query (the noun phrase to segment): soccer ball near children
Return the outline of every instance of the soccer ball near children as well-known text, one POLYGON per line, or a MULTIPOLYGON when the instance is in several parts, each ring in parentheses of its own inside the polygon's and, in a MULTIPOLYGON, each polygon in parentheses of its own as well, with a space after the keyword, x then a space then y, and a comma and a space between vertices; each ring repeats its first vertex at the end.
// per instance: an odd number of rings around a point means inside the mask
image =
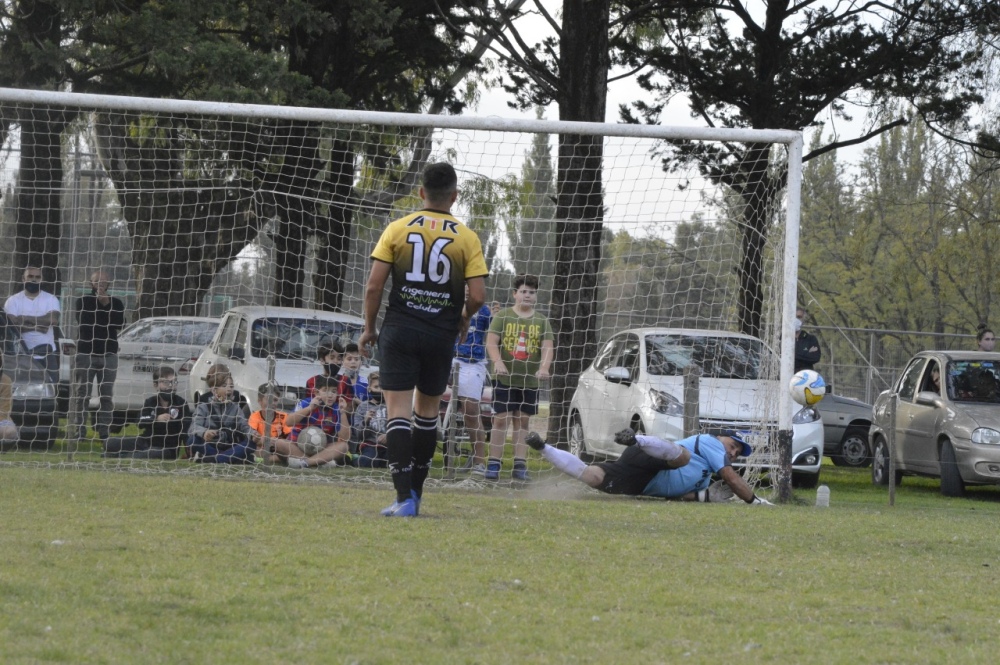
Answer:
POLYGON ((798 403, 804 406, 812 406, 821 401, 826 392, 826 383, 822 376, 818 373, 812 370, 801 370, 794 375, 790 383, 789 388, 793 399, 798 403))
POLYGON ((297 438, 297 446, 308 456, 312 456, 323 450, 327 444, 327 434, 319 427, 311 426, 303 429, 299 434, 297 438))

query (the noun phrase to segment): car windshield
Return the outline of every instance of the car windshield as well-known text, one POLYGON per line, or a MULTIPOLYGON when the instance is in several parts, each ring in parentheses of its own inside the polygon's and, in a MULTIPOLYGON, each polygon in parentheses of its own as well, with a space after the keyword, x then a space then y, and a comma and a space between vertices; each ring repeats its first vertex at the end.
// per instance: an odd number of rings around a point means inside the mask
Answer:
POLYGON ((957 402, 971 402, 1000 404, 1000 364, 994 361, 970 360, 957 360, 947 363, 947 388, 949 398, 957 402))
POLYGON ((294 318, 264 318, 253 321, 251 332, 251 352, 254 357, 265 357, 272 352, 277 359, 299 359, 316 360, 318 347, 324 340, 336 339, 343 342, 356 341, 362 331, 361 324, 350 322, 294 318))
POLYGON ((695 365, 701 368, 703 377, 731 379, 758 379, 763 346, 757 339, 706 335, 674 334, 655 334, 646 336, 646 352, 649 375, 678 376, 683 374, 685 368, 695 365))
POLYGON ((212 321, 159 320, 157 321, 141 321, 121 334, 119 341, 147 344, 175 344, 199 346, 208 346, 218 328, 218 322, 212 321))

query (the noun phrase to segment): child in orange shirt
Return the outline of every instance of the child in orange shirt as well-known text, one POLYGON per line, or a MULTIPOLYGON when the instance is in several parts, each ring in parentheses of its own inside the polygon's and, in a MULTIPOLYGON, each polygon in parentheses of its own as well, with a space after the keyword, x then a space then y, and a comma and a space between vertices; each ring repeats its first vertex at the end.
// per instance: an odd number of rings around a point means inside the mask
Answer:
POLYGON ((278 398, 275 388, 265 382, 258 387, 258 403, 261 409, 251 414, 248 422, 250 427, 262 435, 262 439, 256 454, 258 458, 262 458, 269 463, 277 463, 279 459, 275 452, 274 439, 286 439, 291 431, 291 427, 287 425, 287 414, 276 409, 278 398), (267 421, 271 420, 270 435, 267 431, 267 421))

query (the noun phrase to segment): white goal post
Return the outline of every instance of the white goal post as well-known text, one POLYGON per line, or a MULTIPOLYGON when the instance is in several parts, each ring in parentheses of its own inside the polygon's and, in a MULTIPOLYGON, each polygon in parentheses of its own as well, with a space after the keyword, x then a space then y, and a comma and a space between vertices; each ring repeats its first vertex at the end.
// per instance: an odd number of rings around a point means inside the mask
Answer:
MULTIPOLYGON (((585 330, 599 354, 620 331, 661 328, 739 333, 751 292, 755 331, 763 343, 751 378, 759 389, 740 394, 702 378, 702 408, 712 400, 734 399, 732 425, 755 432, 761 454, 747 465, 750 480, 780 463, 775 442, 792 433, 794 408, 787 387, 793 372, 803 135, 798 131, 646 126, 464 116, 423 115, 0 89, 2 208, 4 299, 20 292, 24 265, 41 264, 44 289, 57 292, 61 307, 61 334, 67 342, 77 339, 79 298, 90 293, 90 275, 101 269, 111 278, 111 294, 125 302, 127 325, 150 318, 223 317, 234 309, 294 307, 360 316, 370 252, 384 224, 418 207, 415 190, 421 168, 432 161, 449 161, 459 173, 461 195, 454 213, 480 234, 491 270, 488 301, 509 307, 514 276, 526 272, 540 276, 539 312, 549 314, 557 272, 572 286, 587 267, 558 263, 557 229, 571 224, 555 206, 560 188, 586 174, 559 171, 560 137, 600 137, 602 150, 598 179, 603 205, 601 241, 594 317, 586 321, 552 321, 555 330, 585 330), (756 212, 752 195, 718 183, 725 168, 780 183, 756 212), (665 160, 690 145, 710 146, 698 158, 665 160), (746 289, 746 255, 754 250, 755 289, 746 289), (739 164, 739 155, 756 154, 755 164, 739 164), (751 233, 746 228, 750 218, 765 221, 751 233), (711 152, 719 153, 719 167, 704 161, 711 152)), ((98 389, 93 385, 83 430, 70 425, 63 398, 48 436, 17 444, 0 462, 85 465, 152 469, 187 468, 188 462, 105 458, 97 425, 98 389)), ((123 352, 108 411, 126 418, 126 434, 136 434, 137 405, 153 392, 152 365, 173 365, 185 398, 203 377, 189 373, 194 362, 176 350, 156 361, 123 352)), ((285 388, 305 389, 281 373, 292 360, 246 342, 242 356, 229 357, 247 376, 235 381, 249 408, 255 409, 258 375, 247 369, 258 350, 267 361, 268 377, 285 388)), ((616 420, 614 400, 607 391, 587 409, 606 412, 585 436, 590 440, 616 420)), ((316 471, 316 478, 387 479, 384 469, 338 469, 316 471)), ((282 475, 282 465, 253 464, 224 473, 282 475)), ((532 452, 528 467, 533 476, 559 475, 532 452)), ((531 428, 547 429, 547 386, 543 382, 541 415, 531 419, 531 428)), ((298 356, 315 352, 316 337, 303 342, 293 362, 320 363, 298 356)), ((636 374, 625 382, 649 399, 663 387, 639 386, 636 374)), ((639 403, 627 417, 653 434, 658 424, 642 422, 639 403)), ((73 378, 65 357, 58 387, 65 393, 73 378)), ((454 452, 472 453, 464 435, 454 452)), ((431 477, 452 478, 451 463, 431 477)), ((477 484, 476 476, 458 474, 456 479, 477 484)), ((592 354, 583 347, 556 352, 592 354)), ((556 427, 571 429, 567 415, 556 427)))

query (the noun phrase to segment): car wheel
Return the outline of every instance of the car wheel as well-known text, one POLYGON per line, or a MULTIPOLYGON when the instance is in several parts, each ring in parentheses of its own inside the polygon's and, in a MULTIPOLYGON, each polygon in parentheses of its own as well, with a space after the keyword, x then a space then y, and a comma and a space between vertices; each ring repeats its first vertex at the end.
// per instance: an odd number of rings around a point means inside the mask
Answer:
POLYGON ((950 497, 961 497, 965 495, 965 486, 960 474, 953 446, 949 441, 945 441, 942 445, 940 453, 941 483, 941 494, 950 497))
MULTIPOLYGON (((879 436, 875 441, 874 451, 872 457, 872 482, 876 485, 888 486, 889 482, 889 450, 887 442, 879 436)), ((901 471, 896 471, 894 482, 897 486, 901 483, 902 475, 901 471)))
POLYGON ((833 456, 832 459, 835 465, 856 468, 863 468, 871 465, 871 455, 868 440, 868 429, 863 427, 855 426, 847 429, 842 440, 839 453, 833 456))
POLYGON ((579 414, 575 413, 571 415, 568 434, 569 452, 588 464, 594 460, 593 456, 587 452, 584 440, 584 435, 582 423, 579 414))
POLYGON ((818 484, 820 473, 797 472, 793 471, 792 476, 792 487, 800 489, 814 489, 818 484))

